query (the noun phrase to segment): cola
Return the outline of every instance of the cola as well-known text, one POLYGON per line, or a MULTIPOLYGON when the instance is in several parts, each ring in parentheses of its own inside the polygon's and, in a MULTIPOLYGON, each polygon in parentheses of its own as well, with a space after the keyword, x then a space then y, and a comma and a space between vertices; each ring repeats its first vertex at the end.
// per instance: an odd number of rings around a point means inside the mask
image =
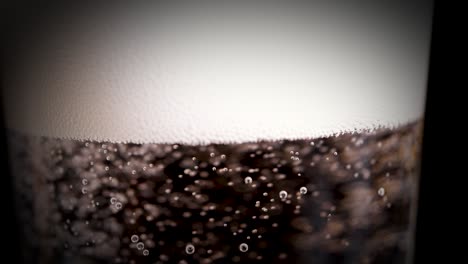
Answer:
POLYGON ((432 10, 432 1, 379 1, 349 0, 345 2, 325 0, 303 1, 136 1, 122 3, 61 5, 18 12, 26 15, 9 40, 3 93, 10 162, 15 189, 22 254, 26 263, 342 263, 400 263, 411 260, 418 180, 419 151, 422 133, 432 10))
POLYGON ((418 159, 421 137, 421 120, 396 128, 384 128, 310 139, 261 141, 230 144, 144 144, 75 140, 28 136, 11 130, 9 135, 12 165, 23 236, 24 254, 29 263, 85 263, 359 263, 401 263, 410 258, 411 252, 418 179, 418 159))

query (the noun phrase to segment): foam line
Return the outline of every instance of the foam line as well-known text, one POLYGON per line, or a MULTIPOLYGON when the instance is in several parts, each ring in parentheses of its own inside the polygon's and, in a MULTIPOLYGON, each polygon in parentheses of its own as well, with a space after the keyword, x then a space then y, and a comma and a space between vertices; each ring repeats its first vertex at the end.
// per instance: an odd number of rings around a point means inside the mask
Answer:
POLYGON ((64 138, 105 141, 202 144, 319 137, 380 126, 397 126, 422 117, 424 107, 429 44, 430 12, 422 10, 416 17, 407 6, 396 8, 338 8, 313 6, 309 8, 269 8, 256 9, 202 8, 172 8, 154 15, 150 11, 130 12, 119 11, 107 16, 75 17, 73 22, 51 26, 28 55, 21 59, 5 93, 6 119, 9 128, 35 135, 64 138))

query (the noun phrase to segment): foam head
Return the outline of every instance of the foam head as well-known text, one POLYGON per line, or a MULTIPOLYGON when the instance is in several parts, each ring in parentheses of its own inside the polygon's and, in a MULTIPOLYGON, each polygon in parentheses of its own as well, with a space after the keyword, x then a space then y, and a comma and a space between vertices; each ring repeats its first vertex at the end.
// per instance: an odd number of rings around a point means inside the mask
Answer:
POLYGON ((423 111, 428 59, 431 5, 413 3, 373 4, 366 1, 354 1, 338 4, 334 1, 312 1, 304 6, 282 3, 255 5, 247 4, 216 5, 212 3, 193 5, 188 4, 162 5, 157 8, 141 7, 97 11, 74 15, 64 20, 49 24, 32 48, 20 58, 8 80, 4 96, 8 127, 26 133, 42 136, 104 141, 203 144, 318 137, 379 126, 394 126, 421 118, 423 111))

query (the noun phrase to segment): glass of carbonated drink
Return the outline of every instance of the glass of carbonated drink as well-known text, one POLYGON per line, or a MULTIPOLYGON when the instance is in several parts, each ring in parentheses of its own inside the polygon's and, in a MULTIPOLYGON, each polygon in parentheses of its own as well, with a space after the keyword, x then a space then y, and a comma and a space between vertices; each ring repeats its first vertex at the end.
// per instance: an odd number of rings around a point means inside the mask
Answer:
POLYGON ((4 93, 5 115, 18 221, 21 227, 21 249, 26 263, 271 263, 411 263, 429 49, 432 6, 430 2, 373 1, 296 1, 220 1, 136 3, 102 7, 66 8, 49 16, 48 23, 32 25, 35 43, 22 50, 10 69, 4 93))

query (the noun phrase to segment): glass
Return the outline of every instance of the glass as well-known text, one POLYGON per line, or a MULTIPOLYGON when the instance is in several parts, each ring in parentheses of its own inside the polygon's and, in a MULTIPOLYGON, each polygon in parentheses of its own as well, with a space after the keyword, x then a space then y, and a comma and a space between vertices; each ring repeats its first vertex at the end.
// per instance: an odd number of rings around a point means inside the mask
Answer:
POLYGON ((420 152, 428 61, 432 4, 428 2, 414 3, 371 3, 364 1, 315 1, 308 3, 253 3, 139 4, 92 9, 65 9, 50 18, 59 22, 33 25, 37 46, 24 50, 10 69, 4 92, 10 163, 14 181, 16 207, 22 234, 22 255, 26 263, 392 263, 411 262, 418 185, 420 152))

